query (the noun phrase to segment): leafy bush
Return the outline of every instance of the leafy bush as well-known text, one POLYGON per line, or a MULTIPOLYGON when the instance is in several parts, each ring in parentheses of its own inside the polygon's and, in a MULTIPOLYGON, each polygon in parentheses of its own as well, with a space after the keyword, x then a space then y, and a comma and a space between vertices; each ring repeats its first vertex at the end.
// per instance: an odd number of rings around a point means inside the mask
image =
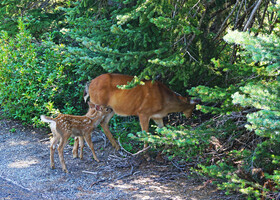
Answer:
POLYGON ((188 127, 177 127, 177 128, 169 126, 170 127, 165 127, 160 129, 158 128, 153 134, 144 132, 139 132, 135 135, 131 133, 128 136, 139 141, 146 142, 159 151, 163 153, 168 155, 170 160, 174 158, 180 158, 187 162, 191 163, 198 155, 202 155, 201 149, 202 150, 209 144, 208 140, 211 135, 207 134, 210 132, 199 132, 198 130, 194 133, 190 128, 186 129, 188 127))
POLYGON ((46 32, 50 32, 50 30, 57 30, 63 20, 64 16, 62 11, 57 7, 62 6, 67 7, 68 3, 64 1, 56 2, 58 1, 45 1, 23 0, 4 0, 0 2, 0 19, 1 23, 0 26, 0 30, 4 30, 11 36, 15 36, 18 31, 18 18, 25 17, 30 23, 26 24, 30 32, 33 37, 40 38, 40 36, 46 32))
POLYGON ((73 69, 70 63, 63 62, 67 54, 63 45, 56 45, 51 41, 51 37, 47 34, 41 43, 35 42, 30 34, 25 28, 26 24, 21 20, 19 20, 19 33, 14 37, 9 37, 7 32, 1 31, 0 42, 0 95, 1 97, 0 102, 5 114, 15 119, 19 119, 26 122, 39 124, 39 115, 46 112, 54 114, 58 109, 66 113, 73 113, 77 112, 77 106, 81 110, 82 100, 81 87, 77 87, 77 82, 73 81, 73 69))
POLYGON ((143 148, 143 143, 138 142, 135 140, 128 137, 128 134, 131 133, 135 133, 140 131, 141 129, 138 119, 135 117, 120 117, 116 115, 110 120, 110 128, 113 133, 118 140, 119 140, 121 144, 124 149, 130 152, 135 153, 137 152, 137 149, 139 149, 143 148))

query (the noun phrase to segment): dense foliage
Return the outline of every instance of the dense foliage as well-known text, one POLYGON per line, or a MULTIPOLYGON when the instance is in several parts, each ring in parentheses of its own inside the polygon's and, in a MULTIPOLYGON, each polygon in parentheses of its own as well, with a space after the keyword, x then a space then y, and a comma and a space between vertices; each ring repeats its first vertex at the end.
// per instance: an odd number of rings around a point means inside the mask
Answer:
POLYGON ((194 120, 181 120, 181 126, 168 126, 162 129, 154 129, 149 133, 136 132, 140 130, 133 119, 125 123, 121 118, 113 118, 112 126, 128 150, 132 150, 136 141, 148 141, 157 151, 161 151, 181 169, 189 169, 214 178, 220 188, 241 193, 248 198, 255 199, 276 198, 280 189, 280 140, 279 136, 280 122, 280 105, 279 101, 280 91, 279 75, 280 71, 280 34, 280 2, 272 0, 235 0, 231 1, 221 0, 175 0, 67 0, 51 1, 5 0, 0 2, 0 97, 1 108, 7 116, 37 125, 41 124, 37 117, 42 113, 53 114, 58 112, 79 114, 84 113, 85 106, 82 102, 82 91, 86 82, 105 72, 115 72, 136 75, 135 81, 126 87, 132 87, 144 78, 162 81, 170 87, 183 95, 187 93, 201 98, 203 103, 197 106, 197 115, 194 120))
POLYGON ((51 37, 48 33, 42 39, 40 43, 33 39, 31 34, 25 29, 25 25, 21 19, 19 19, 19 31, 14 38, 10 38, 7 32, 2 32, 0 42, 1 47, 0 56, 1 67, 0 70, 0 83, 1 87, 0 92, 1 97, 0 102, 3 110, 5 114, 14 118, 33 123, 38 124, 40 120, 38 114, 46 112, 56 113, 58 109, 63 112, 71 113, 76 111, 74 107, 82 109, 82 106, 77 105, 82 103, 81 94, 82 96, 81 87, 77 87, 77 81, 73 78, 72 64, 64 61, 67 56, 64 45, 58 45, 53 42, 51 37))

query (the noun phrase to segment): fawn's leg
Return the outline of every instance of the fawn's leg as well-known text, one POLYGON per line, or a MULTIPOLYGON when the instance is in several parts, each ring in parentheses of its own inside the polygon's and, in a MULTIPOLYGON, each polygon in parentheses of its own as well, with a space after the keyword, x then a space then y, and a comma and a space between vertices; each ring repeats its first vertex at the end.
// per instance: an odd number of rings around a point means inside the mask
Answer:
POLYGON ((57 142, 58 144, 59 138, 54 134, 53 133, 53 138, 51 139, 50 152, 50 165, 53 170, 55 168, 54 159, 54 153, 56 148, 57 142))
POLYGON ((92 152, 94 158, 98 163, 99 161, 99 160, 96 155, 94 149, 93 144, 91 138, 91 134, 85 134, 84 138, 85 138, 86 141, 92 152))
POLYGON ((67 143, 67 141, 69 137, 62 137, 59 144, 58 148, 58 152, 60 160, 61 165, 64 172, 68 173, 68 171, 66 167, 63 153, 64 148, 67 143))
POLYGON ((79 138, 77 137, 74 138, 74 143, 72 152, 73 154, 73 158, 77 158, 78 156, 79 141, 79 138))
POLYGON ((80 149, 80 157, 79 155, 80 159, 83 159, 83 154, 84 142, 84 138, 83 137, 79 137, 80 149))

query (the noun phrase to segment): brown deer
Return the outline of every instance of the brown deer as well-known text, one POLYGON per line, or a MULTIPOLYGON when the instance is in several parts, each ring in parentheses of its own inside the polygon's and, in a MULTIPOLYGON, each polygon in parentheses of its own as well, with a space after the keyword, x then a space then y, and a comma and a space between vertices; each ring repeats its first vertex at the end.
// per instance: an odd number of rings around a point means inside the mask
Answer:
MULTIPOLYGON (((187 118, 191 117, 193 109, 194 109, 196 104, 201 101, 198 99, 192 99, 189 97, 183 97, 171 90, 162 83, 157 81, 143 80, 144 84, 142 85, 138 85, 131 89, 119 89, 117 85, 124 85, 133 80, 133 76, 107 73, 99 76, 92 80, 88 87, 87 85, 84 92, 84 100, 86 101, 89 96, 91 103, 111 107, 115 111, 111 114, 106 116, 101 123, 103 130, 113 146, 118 150, 120 147, 113 137, 108 126, 108 122, 115 113, 122 116, 129 116, 133 115, 139 117, 141 127, 142 131, 148 132, 150 118, 154 120, 159 127, 164 127, 163 117, 172 112, 183 112, 187 118)), ((144 147, 149 146, 145 143, 144 147)))
MULTIPOLYGON (((91 139, 91 135, 92 131, 96 128, 106 115, 107 115, 113 111, 109 108, 104 108, 103 106, 99 106, 89 103, 89 110, 85 116, 77 116, 65 114, 60 114, 55 118, 47 117, 41 114, 41 120, 45 122, 50 123, 50 127, 53 134, 53 137, 51 141, 50 152, 50 164, 52 169, 54 169, 54 153, 57 143, 59 142, 58 148, 58 152, 61 164, 63 171, 67 173, 68 171, 66 167, 64 159, 63 150, 70 136, 74 136, 79 137, 80 142, 82 143, 81 148, 81 152, 80 156, 82 157, 83 145, 84 138, 85 139, 92 152, 94 159, 99 162, 94 150, 93 144, 91 139)), ((74 146, 73 153, 75 148, 78 148, 78 146, 74 146)))

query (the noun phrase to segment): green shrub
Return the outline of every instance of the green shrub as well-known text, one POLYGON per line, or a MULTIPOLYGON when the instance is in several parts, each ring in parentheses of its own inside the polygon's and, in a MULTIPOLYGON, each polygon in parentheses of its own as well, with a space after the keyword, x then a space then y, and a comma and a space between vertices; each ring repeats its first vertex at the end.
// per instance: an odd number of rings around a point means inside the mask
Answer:
POLYGON ((128 151, 132 153, 135 153, 142 148, 143 148, 143 144, 142 142, 138 142, 135 140, 128 137, 128 134, 131 133, 136 133, 140 131, 141 129, 138 119, 135 117, 120 117, 116 115, 110 120, 110 128, 115 138, 116 138, 120 141, 123 148, 128 151))
POLYGON ((20 18, 19 23, 19 33, 14 37, 9 37, 7 32, 2 31, 0 37, 0 94, 1 98, 0 101, 1 107, 6 115, 15 119, 19 119, 26 122, 37 124, 40 122, 39 118, 40 114, 46 113, 53 114, 59 111, 66 113, 74 113, 81 109, 82 101, 81 96, 82 86, 77 87, 77 83, 73 77, 74 76, 72 64, 63 62, 67 56, 64 45, 57 45, 52 42, 50 36, 46 35, 44 40, 40 43, 36 42, 25 27, 26 25, 20 18))

